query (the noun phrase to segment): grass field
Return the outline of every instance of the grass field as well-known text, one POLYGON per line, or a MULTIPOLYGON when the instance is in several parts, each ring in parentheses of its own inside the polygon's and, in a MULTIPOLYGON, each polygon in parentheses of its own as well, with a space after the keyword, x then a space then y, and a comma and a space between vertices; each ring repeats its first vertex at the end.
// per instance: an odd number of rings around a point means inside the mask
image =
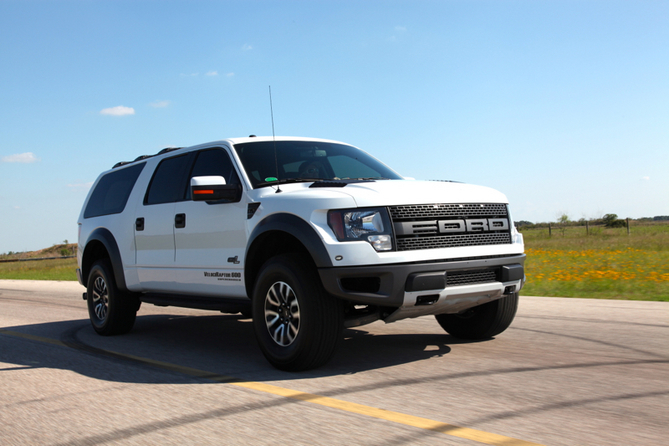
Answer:
POLYGON ((64 259, 34 261, 28 261, 5 263, 0 263, 0 279, 31 280, 54 280, 77 281, 76 273, 77 263, 77 258, 64 259))
MULTIPOLYGON (((523 230, 527 254, 526 267, 527 284, 521 293, 526 295, 668 301, 669 301, 669 224, 658 225, 632 226, 628 236, 626 228, 609 229, 601 227, 591 227, 588 235, 584 226, 571 226, 563 229, 553 228, 550 238, 547 228, 529 229, 523 230)), ((76 259, 67 259, 0 263, 0 279, 63 280, 76 280, 76 259)), ((63 246, 54 246, 53 251, 62 252, 63 246)), ((38 255, 50 254, 43 249, 38 255)))
POLYGON ((554 228, 550 238, 547 228, 524 230, 527 259, 525 263, 527 282, 522 294, 531 295, 641 300, 669 301, 669 225, 632 226, 628 236, 626 228, 591 228, 588 236, 584 226, 568 227, 563 232, 554 228))

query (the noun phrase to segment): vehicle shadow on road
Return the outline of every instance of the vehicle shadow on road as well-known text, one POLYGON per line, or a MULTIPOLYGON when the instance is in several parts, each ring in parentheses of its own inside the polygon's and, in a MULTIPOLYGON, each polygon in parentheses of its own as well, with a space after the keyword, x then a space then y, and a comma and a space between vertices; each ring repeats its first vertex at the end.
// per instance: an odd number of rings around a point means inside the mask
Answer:
MULTIPOLYGON (((319 369, 297 373, 289 373, 276 370, 266 361, 257 345, 251 320, 237 315, 207 315, 153 314, 139 316, 132 331, 125 335, 105 337, 95 334, 88 320, 74 320, 4 328, 0 330, 3 347, 0 352, 0 362, 28 367, 38 363, 43 367, 68 370, 97 379, 110 379, 109 373, 98 373, 99 368, 87 366, 87 361, 72 361, 57 354, 43 355, 44 348, 25 348, 10 345, 19 342, 38 343, 53 348, 68 348, 79 354, 91 355, 99 359, 134 366, 129 368, 127 376, 114 375, 113 381, 133 382, 133 367, 161 368, 173 372, 196 370, 206 372, 214 376, 240 380, 271 381, 304 379, 362 372, 445 356, 451 351, 450 345, 463 343, 445 333, 411 334, 375 334, 364 327, 344 330, 342 342, 331 361, 319 369), (176 365, 172 369, 161 364, 176 365)), ((162 383, 166 378, 165 374, 157 374, 154 383, 162 383)))

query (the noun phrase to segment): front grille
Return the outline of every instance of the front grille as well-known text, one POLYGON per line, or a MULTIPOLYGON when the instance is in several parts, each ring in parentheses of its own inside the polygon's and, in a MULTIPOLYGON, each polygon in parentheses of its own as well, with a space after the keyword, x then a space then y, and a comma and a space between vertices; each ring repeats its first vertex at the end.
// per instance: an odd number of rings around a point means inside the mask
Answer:
POLYGON ((413 220, 456 217, 493 216, 507 216, 507 205, 494 203, 494 204, 487 203, 485 204, 439 204, 417 205, 409 205, 393 206, 389 208, 392 220, 413 220))
POLYGON ((439 248, 444 248, 470 246, 488 245, 507 244, 511 244, 511 238, 509 233, 487 233, 483 234, 471 234, 422 237, 400 238, 397 241, 397 249, 400 251, 439 248))
POLYGON ((446 287, 453 286, 483 283, 496 282, 496 274, 494 270, 482 270, 480 271, 448 272, 446 276, 446 287))
POLYGON ((509 218, 506 204, 493 203, 473 204, 431 204, 391 206, 389 210, 395 231, 395 244, 398 251, 489 245, 511 244, 511 233, 510 229, 513 224, 509 218))

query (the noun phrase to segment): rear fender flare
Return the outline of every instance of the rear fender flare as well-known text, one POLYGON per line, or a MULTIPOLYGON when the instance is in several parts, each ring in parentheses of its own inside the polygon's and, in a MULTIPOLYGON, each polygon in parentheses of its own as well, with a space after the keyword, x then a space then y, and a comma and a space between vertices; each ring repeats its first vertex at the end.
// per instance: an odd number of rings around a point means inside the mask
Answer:
POLYGON ((110 231, 105 228, 97 228, 91 233, 86 241, 82 261, 82 279, 85 286, 90 272, 90 266, 100 257, 96 254, 97 250, 88 248, 94 246, 96 241, 102 244, 107 252, 110 263, 111 263, 117 287, 123 291, 127 291, 127 289, 120 252, 116 240, 110 231), (94 256, 98 258, 90 258, 94 256))

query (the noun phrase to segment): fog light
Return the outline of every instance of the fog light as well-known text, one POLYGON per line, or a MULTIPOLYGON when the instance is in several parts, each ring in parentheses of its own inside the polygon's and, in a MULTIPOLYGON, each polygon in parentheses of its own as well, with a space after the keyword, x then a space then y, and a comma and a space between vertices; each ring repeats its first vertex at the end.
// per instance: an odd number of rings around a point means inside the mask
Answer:
POLYGON ((372 235, 367 238, 369 243, 373 246, 376 251, 388 251, 392 250, 392 241, 390 235, 372 235))

